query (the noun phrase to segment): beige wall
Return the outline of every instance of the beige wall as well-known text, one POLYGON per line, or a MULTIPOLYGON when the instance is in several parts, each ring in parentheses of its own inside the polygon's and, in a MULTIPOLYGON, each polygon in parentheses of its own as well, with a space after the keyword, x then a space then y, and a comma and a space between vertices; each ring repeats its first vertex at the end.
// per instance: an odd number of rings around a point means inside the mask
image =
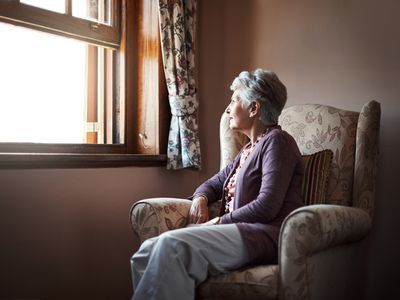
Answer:
POLYGON ((288 87, 289 98, 287 105, 302 103, 320 103, 358 111, 365 102, 374 99, 382 104, 382 113, 378 194, 373 231, 370 239, 368 285, 366 289, 369 299, 389 299, 398 288, 396 276, 400 263, 398 252, 400 245, 400 226, 398 215, 400 209, 399 194, 396 190, 397 172, 400 166, 397 156, 400 150, 399 144, 400 128, 400 38, 400 19, 398 15, 400 8, 400 2, 395 0, 305 0, 301 1, 277 0, 200 0, 200 44, 200 84, 200 90, 208 105, 212 101, 217 109, 222 109, 227 102, 229 95, 227 87, 234 76, 242 69, 266 68, 275 70, 288 87), (224 104, 220 103, 222 97, 224 104))
POLYGON ((386 298, 377 295, 393 292, 396 286, 395 276, 390 277, 400 265, 398 254, 400 228, 397 216, 400 206, 395 188, 395 171, 400 166, 395 156, 399 150, 399 124, 400 108, 397 104, 400 93, 398 82, 400 71, 400 43, 399 39, 400 21, 397 16, 400 6, 396 0, 367 1, 357 0, 306 0, 302 1, 276 0, 199 0, 198 71, 203 167, 201 172, 188 171, 169 172, 162 168, 73 169, 57 170, 0 170, 0 299, 6 297, 60 299, 128 299, 131 292, 129 272, 129 257, 138 245, 131 232, 128 218, 129 208, 133 202, 145 197, 166 196, 183 197, 188 195, 199 182, 211 175, 218 169, 219 157, 218 126, 219 118, 230 97, 229 85, 234 76, 243 69, 268 68, 275 70, 287 85, 289 93, 288 105, 307 102, 315 102, 357 110, 368 100, 375 99, 382 103, 381 156, 378 200, 374 228, 371 239, 369 267, 369 299, 386 298))

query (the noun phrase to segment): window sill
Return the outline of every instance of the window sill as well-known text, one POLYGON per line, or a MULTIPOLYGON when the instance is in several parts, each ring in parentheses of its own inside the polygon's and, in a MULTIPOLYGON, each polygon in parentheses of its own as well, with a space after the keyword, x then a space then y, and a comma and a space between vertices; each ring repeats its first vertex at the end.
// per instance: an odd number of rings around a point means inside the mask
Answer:
POLYGON ((160 166, 165 166, 167 159, 166 154, 156 155, 126 154, 85 154, 63 153, 0 153, 0 169, 33 169, 56 168, 93 168, 139 166, 141 167, 160 166))

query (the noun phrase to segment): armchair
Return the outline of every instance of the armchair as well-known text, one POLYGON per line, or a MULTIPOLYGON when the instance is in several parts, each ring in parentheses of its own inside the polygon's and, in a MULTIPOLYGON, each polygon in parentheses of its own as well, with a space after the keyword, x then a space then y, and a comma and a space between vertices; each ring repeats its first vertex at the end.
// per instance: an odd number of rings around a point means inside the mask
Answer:
MULTIPOLYGON (((297 105, 284 109, 279 120, 280 125, 294 137, 302 154, 311 154, 324 149, 332 149, 333 156, 324 204, 305 206, 294 211, 286 218, 282 226, 279 239, 278 265, 262 265, 211 277, 197 288, 196 299, 362 299, 365 261, 365 240, 371 230, 374 201, 375 201, 379 127, 380 123, 380 104, 374 100, 365 104, 359 113, 316 104, 297 105)), ((191 201, 177 198, 153 198, 138 201, 131 207, 130 218, 133 229, 142 242, 165 231, 185 226, 191 201)), ((225 113, 221 119, 220 130, 221 152, 221 168, 231 161, 245 142, 246 138, 230 130, 225 113)), ((219 203, 213 203, 209 208, 211 217, 219 212, 219 203)))

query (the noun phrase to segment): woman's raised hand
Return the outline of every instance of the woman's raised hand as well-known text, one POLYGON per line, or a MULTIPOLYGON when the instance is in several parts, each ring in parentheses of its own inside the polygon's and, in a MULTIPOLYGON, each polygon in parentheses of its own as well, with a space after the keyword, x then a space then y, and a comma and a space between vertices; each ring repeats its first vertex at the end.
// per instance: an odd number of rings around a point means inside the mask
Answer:
POLYGON ((199 224, 208 221, 209 217, 207 204, 208 202, 207 198, 203 196, 198 196, 198 197, 193 198, 191 207, 189 211, 188 222, 190 224, 199 224))

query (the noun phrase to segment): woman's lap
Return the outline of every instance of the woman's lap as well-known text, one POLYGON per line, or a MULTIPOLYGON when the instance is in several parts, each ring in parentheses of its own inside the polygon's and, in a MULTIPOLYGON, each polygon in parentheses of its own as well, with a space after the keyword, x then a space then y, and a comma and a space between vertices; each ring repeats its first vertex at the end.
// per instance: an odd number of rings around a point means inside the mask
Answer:
POLYGON ((146 240, 132 258, 132 269, 133 281, 136 292, 134 299, 145 296, 163 299, 163 295, 174 293, 172 286, 179 292, 174 296, 189 299, 193 296, 195 287, 206 279, 209 274, 213 275, 239 268, 248 263, 249 257, 238 228, 233 224, 221 225, 199 226, 178 229, 166 232, 157 237, 146 240))

